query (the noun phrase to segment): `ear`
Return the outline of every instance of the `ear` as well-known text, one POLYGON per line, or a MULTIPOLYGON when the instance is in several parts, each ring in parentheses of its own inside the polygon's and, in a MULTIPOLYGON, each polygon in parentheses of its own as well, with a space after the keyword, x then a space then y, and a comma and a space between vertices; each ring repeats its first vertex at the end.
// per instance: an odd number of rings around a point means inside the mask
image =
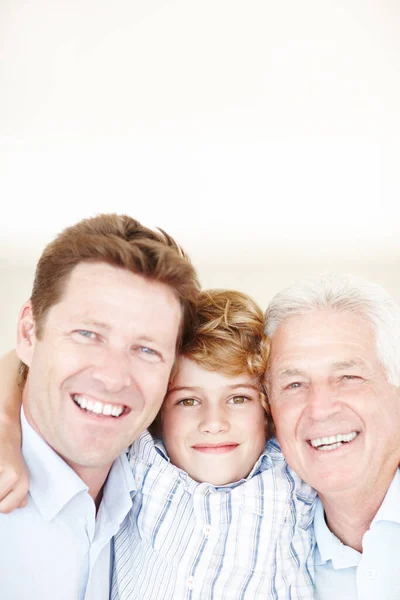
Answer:
POLYGON ((31 302, 29 300, 22 308, 18 319, 17 332, 17 345, 16 350, 19 357, 23 363, 30 367, 36 340, 35 331, 35 327, 33 318, 31 302))

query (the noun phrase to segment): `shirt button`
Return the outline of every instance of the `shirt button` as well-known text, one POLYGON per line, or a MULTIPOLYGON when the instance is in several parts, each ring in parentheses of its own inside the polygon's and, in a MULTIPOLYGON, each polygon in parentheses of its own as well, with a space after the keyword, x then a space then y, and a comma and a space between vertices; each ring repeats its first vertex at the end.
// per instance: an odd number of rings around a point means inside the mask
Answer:
POLYGON ((194 579, 193 577, 189 577, 187 581, 187 585, 188 589, 192 590, 194 586, 194 579))
POLYGON ((207 537, 208 537, 212 530, 212 526, 208 524, 204 526, 203 531, 204 535, 207 537))
POLYGON ((369 579, 373 579, 375 578, 377 573, 376 572, 376 571, 372 569, 368 569, 367 572, 367 578, 369 579))

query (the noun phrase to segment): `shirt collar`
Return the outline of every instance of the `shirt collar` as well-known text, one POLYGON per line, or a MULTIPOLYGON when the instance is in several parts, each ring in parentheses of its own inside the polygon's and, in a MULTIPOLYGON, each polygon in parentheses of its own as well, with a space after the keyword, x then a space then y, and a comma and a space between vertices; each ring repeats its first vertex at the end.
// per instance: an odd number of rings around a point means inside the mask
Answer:
POLYGON ((380 521, 389 521, 397 523, 400 523, 400 470, 397 468, 395 475, 384 499, 371 525, 380 521))
POLYGON ((99 509, 97 521, 98 531, 100 535, 106 534, 105 527, 110 528, 108 538, 115 534, 121 524, 132 507, 132 498, 136 490, 136 487, 132 471, 125 451, 115 460, 111 469, 104 487, 102 501, 99 509))
MULTIPOLYGON (((40 513, 46 520, 51 521, 67 504, 71 499, 81 493, 88 492, 88 487, 76 473, 40 436, 29 424, 22 408, 21 410, 22 444, 22 452, 30 473, 30 487, 29 491, 40 513)), ((106 513, 108 518, 100 522, 117 522, 121 524, 132 505, 132 496, 135 489, 135 484, 125 451, 114 462, 107 479, 99 512, 106 513)))
MULTIPOLYGON (((323 506, 320 500, 318 500, 314 521, 314 525, 316 544, 315 565, 321 565, 332 559, 334 568, 345 568, 359 565, 361 558, 361 554, 357 551, 343 544, 329 529, 326 523, 323 506)), ((381 505, 371 524, 371 528, 376 523, 380 521, 389 521, 400 523, 400 471, 398 468, 396 473, 381 505)))
POLYGON ((358 565, 361 559, 361 554, 352 548, 345 545, 331 532, 326 523, 324 509, 320 500, 318 499, 315 513, 314 526, 316 545, 314 562, 316 566, 322 565, 331 560, 334 568, 336 569, 353 567, 358 565))
POLYGON ((248 476, 238 481, 221 486, 213 486, 205 482, 202 483, 196 482, 184 471, 172 465, 164 444, 162 439, 154 438, 147 432, 140 437, 138 442, 133 445, 134 455, 141 457, 146 453, 147 459, 152 458, 153 464, 157 464, 162 467, 162 463, 170 465, 179 476, 179 479, 188 486, 190 492, 201 485, 203 489, 205 485, 217 489, 232 489, 262 472, 268 469, 272 466, 269 454, 269 448, 267 444, 248 476), (149 454, 149 445, 153 448, 153 452, 149 454))
POLYGON ((67 464, 40 436, 31 426, 26 419, 23 409, 21 409, 22 452, 30 473, 30 485, 29 492, 39 511, 46 520, 51 521, 73 497, 82 492, 87 491, 88 487, 74 471, 67 464))

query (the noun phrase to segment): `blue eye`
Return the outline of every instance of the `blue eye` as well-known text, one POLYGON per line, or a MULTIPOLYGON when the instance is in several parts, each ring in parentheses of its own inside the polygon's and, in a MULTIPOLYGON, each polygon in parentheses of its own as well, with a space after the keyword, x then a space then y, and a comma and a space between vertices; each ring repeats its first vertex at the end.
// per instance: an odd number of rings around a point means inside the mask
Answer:
POLYGON ((90 339, 94 339, 98 336, 95 333, 87 330, 77 330, 77 333, 83 337, 90 339))
POLYGON ((145 346, 134 346, 132 349, 136 354, 149 362, 157 362, 161 360, 162 360, 162 356, 159 351, 156 350, 152 348, 145 346))
POLYGON ((156 354, 156 353, 153 349, 146 347, 140 347, 140 351, 147 354, 156 354))

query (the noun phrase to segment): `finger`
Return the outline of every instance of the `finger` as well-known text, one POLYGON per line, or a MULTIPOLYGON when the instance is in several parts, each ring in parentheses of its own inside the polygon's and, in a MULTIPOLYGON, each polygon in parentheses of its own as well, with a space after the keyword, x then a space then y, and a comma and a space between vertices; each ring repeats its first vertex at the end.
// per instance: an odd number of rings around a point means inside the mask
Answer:
POLYGON ((23 500, 22 500, 17 508, 24 508, 27 504, 28 500, 28 496, 27 494, 23 500))
POLYGON ((4 499, 0 501, 0 513, 7 514, 20 507, 21 503, 25 502, 26 494, 25 490, 21 490, 18 486, 16 489, 11 491, 4 499))
POLYGON ((0 478, 0 504, 3 499, 4 499, 17 487, 18 479, 14 477, 4 475, 4 476, 0 478))

